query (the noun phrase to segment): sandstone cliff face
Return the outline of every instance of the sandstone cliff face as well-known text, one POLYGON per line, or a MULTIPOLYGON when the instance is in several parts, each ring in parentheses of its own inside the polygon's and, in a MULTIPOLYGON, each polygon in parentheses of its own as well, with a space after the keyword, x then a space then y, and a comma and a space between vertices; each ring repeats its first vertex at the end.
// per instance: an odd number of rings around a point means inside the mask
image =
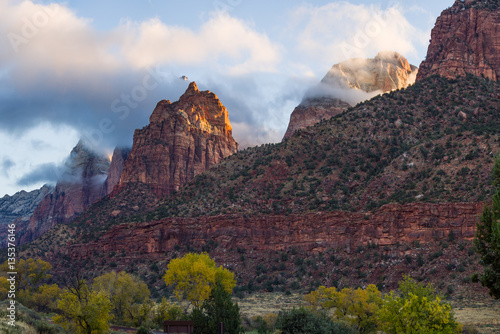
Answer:
POLYGON ((37 238, 56 224, 65 223, 70 221, 97 200, 101 198, 101 192, 102 186, 109 168, 109 160, 105 157, 98 156, 86 147, 84 143, 80 141, 77 146, 73 149, 66 164, 67 169, 58 182, 53 192, 44 197, 33 213, 26 229, 22 231, 19 239, 21 243, 29 242, 37 238))
POLYGON ((448 78, 455 78, 459 76, 464 76, 469 73, 478 76, 483 75, 489 79, 498 81, 500 77, 500 6, 497 1, 489 0, 469 0, 463 1, 457 0, 452 7, 442 12, 438 18, 431 34, 431 39, 426 58, 421 64, 417 79, 419 80, 435 74, 448 78))
POLYGON ((130 148, 120 148, 116 147, 114 151, 112 156, 110 165, 106 180, 102 186, 101 197, 108 195, 112 192, 114 188, 119 182, 123 168, 125 162, 130 152, 130 148))
POLYGON ((208 240, 212 240, 225 249, 252 249, 256 251, 282 250, 294 247, 310 251, 323 252, 329 248, 344 248, 349 252, 357 246, 370 244, 389 245, 417 240, 423 243, 445 239, 452 230, 456 237, 471 240, 474 236, 477 218, 483 207, 482 203, 460 203, 438 204, 419 203, 402 205, 394 204, 384 206, 373 214, 355 213, 339 211, 328 213, 307 213, 302 215, 245 217, 238 215, 227 215, 212 217, 188 218, 173 218, 133 225, 125 224, 115 226, 94 243, 69 245, 68 252, 71 257, 77 259, 85 259, 93 256, 97 253, 105 253, 121 251, 131 255, 147 253, 151 255, 160 254, 174 250, 175 246, 188 244, 198 248, 205 245, 208 240))
POLYGON ((334 65, 322 80, 322 82, 334 86, 341 88, 354 88, 369 92, 378 91, 387 92, 398 89, 405 88, 409 85, 414 83, 416 75, 418 71, 417 67, 410 65, 406 58, 396 52, 389 51, 385 52, 380 52, 374 59, 350 59, 338 64, 334 65))
POLYGON ((141 182, 148 185, 159 197, 176 191, 189 180, 238 150, 238 145, 233 138, 227 110, 215 94, 209 91, 199 91, 196 85, 193 81, 177 102, 172 103, 166 100, 160 101, 157 105, 150 118, 150 124, 142 129, 135 131, 133 147, 125 163, 121 176, 118 189, 129 183, 141 182))
POLYGON ((333 66, 322 80, 319 86, 322 92, 314 93, 317 97, 306 97, 303 101, 291 114, 289 125, 283 139, 289 138, 294 132, 335 116, 341 113, 349 108, 351 99, 347 97, 349 90, 354 89, 368 93, 375 92, 387 92, 398 89, 405 88, 414 83, 418 69, 414 66, 409 64, 406 58, 395 52, 380 52, 374 59, 351 59, 333 66), (320 96, 323 94, 336 96, 336 98, 320 96))

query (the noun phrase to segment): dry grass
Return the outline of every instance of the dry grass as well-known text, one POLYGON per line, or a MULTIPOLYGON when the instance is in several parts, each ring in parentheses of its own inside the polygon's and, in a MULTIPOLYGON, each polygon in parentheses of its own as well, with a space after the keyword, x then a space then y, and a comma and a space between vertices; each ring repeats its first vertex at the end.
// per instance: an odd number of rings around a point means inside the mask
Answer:
POLYGON ((262 316, 269 313, 274 313, 278 314, 280 310, 291 309, 294 307, 300 307, 303 303, 302 294, 292 294, 288 296, 282 293, 255 293, 242 299, 236 299, 240 308, 240 312, 244 318, 248 318, 249 319, 255 316, 262 316))
POLYGON ((491 299, 487 299, 483 301, 463 301, 459 303, 453 303, 455 315, 457 320, 465 325, 470 325, 476 327, 480 333, 490 334, 491 333, 500 333, 500 301, 496 301, 491 299))

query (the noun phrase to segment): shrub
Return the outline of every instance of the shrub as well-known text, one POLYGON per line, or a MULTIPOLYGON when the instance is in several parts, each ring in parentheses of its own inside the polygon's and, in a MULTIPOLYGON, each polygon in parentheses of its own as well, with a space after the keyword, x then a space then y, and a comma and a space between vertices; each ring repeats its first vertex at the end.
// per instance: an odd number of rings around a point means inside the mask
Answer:
POLYGON ((308 333, 309 334, 347 334, 356 333, 353 329, 346 325, 341 323, 337 323, 331 320, 326 314, 319 312, 314 312, 311 310, 301 307, 302 308, 285 311, 280 311, 275 328, 280 329, 282 334, 308 333))
POLYGON ((392 292, 384 297, 383 304, 379 313, 379 318, 381 322, 381 329, 387 333, 446 333, 451 334, 456 333, 457 323, 454 318, 450 305, 441 301, 435 294, 433 286, 429 284, 425 286, 417 282, 408 276, 405 276, 403 280, 399 284, 399 290, 402 296, 397 296, 392 292))

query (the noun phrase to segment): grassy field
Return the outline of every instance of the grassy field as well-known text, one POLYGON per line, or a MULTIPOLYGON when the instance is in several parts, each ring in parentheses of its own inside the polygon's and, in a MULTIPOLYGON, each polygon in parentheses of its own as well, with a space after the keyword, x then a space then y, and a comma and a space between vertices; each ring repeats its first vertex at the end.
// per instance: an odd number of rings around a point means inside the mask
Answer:
POLYGON ((482 301, 463 301, 453 303, 456 319, 460 322, 467 325, 471 325, 477 328, 480 333, 500 333, 500 301, 496 301, 491 298, 486 298, 482 301))

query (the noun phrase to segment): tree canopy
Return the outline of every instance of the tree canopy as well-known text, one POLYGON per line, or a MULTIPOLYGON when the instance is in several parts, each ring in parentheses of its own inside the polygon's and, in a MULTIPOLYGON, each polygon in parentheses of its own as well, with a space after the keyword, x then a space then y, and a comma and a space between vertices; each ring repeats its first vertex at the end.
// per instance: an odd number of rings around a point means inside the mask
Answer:
POLYGON ((208 299, 216 282, 219 282, 226 291, 230 293, 236 284, 233 273, 221 266, 217 267, 216 263, 211 259, 207 253, 196 254, 194 253, 189 253, 180 258, 171 260, 167 268, 166 273, 163 278, 168 286, 174 286, 174 292, 179 300, 183 298, 187 299, 195 306, 199 307, 204 300, 208 299))
POLYGON ((95 291, 100 291, 104 293, 109 297, 113 307, 114 320, 118 323, 130 324, 134 324, 140 315, 141 307, 147 300, 150 294, 150 292, 146 284, 136 277, 123 271, 117 273, 113 271, 95 278, 91 288, 95 291))

